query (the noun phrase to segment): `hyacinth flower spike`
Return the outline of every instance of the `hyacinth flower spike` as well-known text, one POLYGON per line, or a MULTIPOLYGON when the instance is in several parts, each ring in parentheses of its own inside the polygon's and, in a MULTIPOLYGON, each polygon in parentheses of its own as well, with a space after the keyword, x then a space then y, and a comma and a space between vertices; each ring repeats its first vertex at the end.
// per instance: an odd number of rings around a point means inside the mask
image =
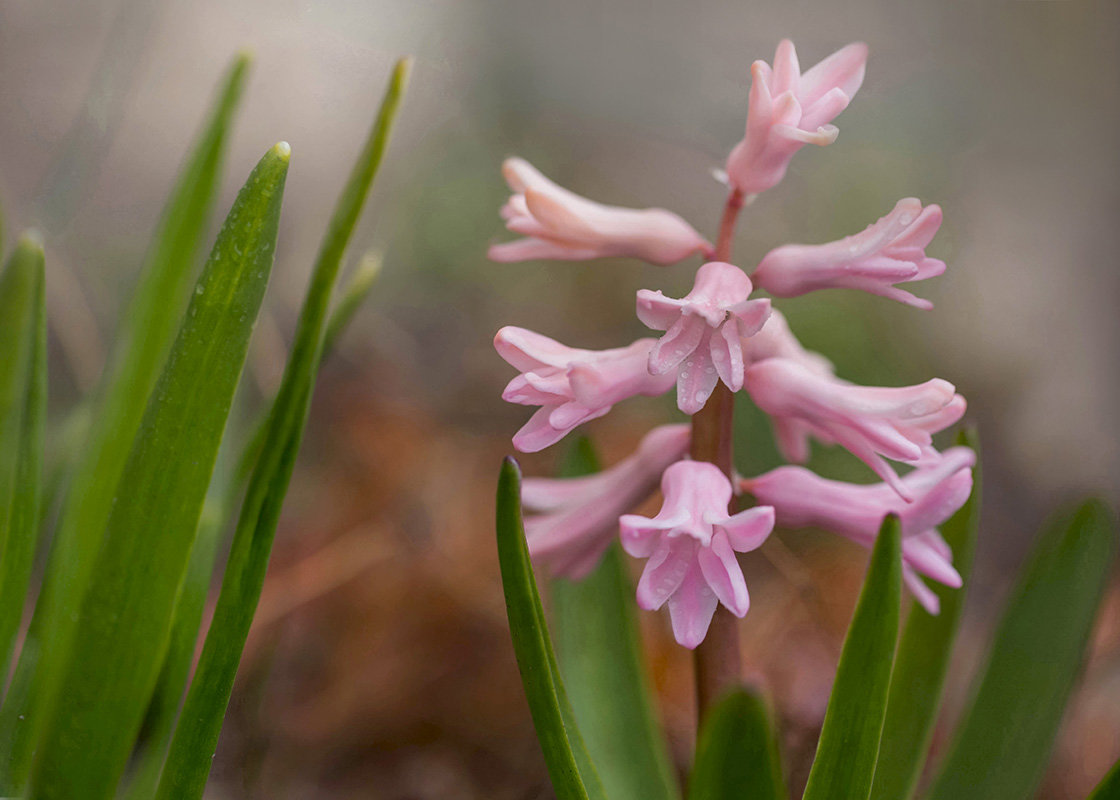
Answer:
POLYGON ((656 208, 638 210, 604 205, 579 196, 555 184, 523 159, 511 158, 503 162, 502 173, 514 194, 500 211, 509 231, 525 235, 524 239, 493 245, 489 251, 489 258, 502 263, 537 259, 584 260, 606 257, 635 257, 661 266, 675 263, 697 253, 709 253, 712 247, 698 232, 677 214, 656 208))
POLYGON ((734 553, 758 549, 774 526, 774 509, 762 505, 730 516, 727 509, 732 496, 732 484, 716 466, 705 462, 679 461, 665 470, 661 484, 664 501, 661 511, 653 519, 631 514, 620 518, 622 547, 632 556, 648 559, 637 588, 637 602, 641 608, 654 611, 667 603, 676 641, 687 648, 696 648, 703 640, 719 602, 740 618, 749 610, 749 592, 734 553))
POLYGON ((824 479, 804 468, 793 466, 780 467, 757 477, 740 481, 739 486, 758 500, 774 508, 778 525, 791 528, 818 527, 835 532, 869 548, 873 545, 883 519, 889 512, 899 515, 903 537, 904 580, 920 604, 933 615, 939 612, 938 598, 918 577, 919 573, 950 587, 959 588, 963 581, 952 564, 952 552, 936 529, 963 506, 971 493, 975 453, 966 447, 954 447, 944 452, 936 464, 916 469, 901 479, 914 499, 910 504, 902 500, 894 489, 886 484, 859 485, 824 479))
POLYGON ((838 129, 829 123, 845 109, 863 81, 868 49, 863 43, 854 43, 840 49, 802 75, 793 43, 784 39, 777 47, 773 68, 760 59, 753 64, 745 136, 731 151, 726 167, 729 182, 739 191, 749 196, 773 187, 781 181, 794 154, 807 143, 822 146, 832 143, 838 135, 838 129))
POLYGON ((634 453, 608 470, 584 477, 563 479, 525 478, 522 487, 522 503, 527 509, 543 513, 525 518, 526 537, 532 559, 547 568, 552 574, 578 580, 592 571, 618 532, 619 517, 649 496, 656 488, 666 468, 683 457, 688 449, 690 437, 688 424, 659 426, 645 436, 634 453))
POLYGON ((913 493, 884 459, 889 459, 914 465, 939 458, 932 446, 932 435, 957 422, 965 412, 965 401, 947 381, 936 379, 914 386, 892 388, 856 386, 816 372, 791 359, 773 358, 753 364, 747 371, 746 387, 755 403, 771 416, 780 448, 788 460, 801 463, 808 457, 808 438, 811 433, 826 443, 840 444, 865 463, 906 501, 914 500, 913 493))
POLYGON ((650 373, 657 375, 676 373, 679 409, 687 414, 694 414, 702 408, 720 379, 734 391, 742 390, 745 370, 742 340, 757 334, 770 315, 771 305, 768 299, 748 300, 753 287, 748 276, 737 267, 723 262, 708 262, 697 273, 692 291, 682 299, 666 298, 661 291, 639 290, 637 294, 637 316, 650 328, 667 331, 650 350, 648 365, 650 373))
POLYGON ((513 445, 522 452, 536 452, 559 441, 578 425, 607 414, 615 403, 636 395, 655 396, 663 394, 675 383, 673 376, 651 375, 647 367, 650 352, 656 341, 650 338, 638 340, 626 347, 599 351, 570 348, 544 336, 522 328, 509 326, 501 329, 493 340, 497 351, 510 365, 521 371, 506 387, 502 398, 508 402, 541 407, 513 438, 513 445))
POLYGON ((907 198, 898 202, 892 211, 862 232, 828 244, 818 245, 786 245, 768 252, 751 277, 760 287, 779 297, 795 297, 818 289, 837 288, 858 289, 926 310, 933 308, 931 303, 893 285, 902 282, 918 281, 941 275, 946 269, 944 262, 926 256, 925 250, 941 225, 942 211, 936 204, 923 207, 917 198, 907 198))

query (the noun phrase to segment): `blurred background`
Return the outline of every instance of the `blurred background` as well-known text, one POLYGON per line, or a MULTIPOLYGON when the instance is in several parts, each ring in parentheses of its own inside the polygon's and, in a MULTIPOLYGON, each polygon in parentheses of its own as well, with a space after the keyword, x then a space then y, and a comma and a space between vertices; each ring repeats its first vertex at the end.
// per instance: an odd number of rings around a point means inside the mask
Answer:
MULTIPOLYGON (((506 238, 496 212, 507 193, 498 170, 503 156, 517 153, 572 190, 614 205, 670 207, 712 237, 725 192, 710 174, 742 134, 751 60, 770 59, 780 37, 794 38, 804 67, 858 38, 872 48, 866 80, 829 148, 802 150, 784 182, 745 212, 733 260, 747 268, 779 243, 820 243, 861 230, 909 194, 944 206, 945 223, 930 253, 949 262, 948 274, 916 290, 937 304, 929 314, 856 292, 823 293, 779 304, 804 343, 829 355, 847 380, 895 386, 943 376, 967 396, 984 444, 984 520, 975 575, 946 703, 946 721, 958 711, 1012 578, 1041 522, 1060 502, 1091 492, 1120 500, 1119 224, 1120 6, 1113 2, 847 3, 614 0, 349 0, 289 2, 0 0, 0 199, 9 233, 34 224, 46 233, 52 355, 52 409, 59 424, 97 382, 108 344, 174 175, 230 58, 247 47, 256 58, 230 151, 219 216, 259 155, 280 138, 293 145, 276 273, 254 343, 238 417, 247 425, 276 386, 316 245, 398 54, 413 53, 417 60, 402 119, 350 256, 371 248, 384 254, 384 276, 323 374, 259 612, 215 765, 210 792, 214 798, 543 798, 551 796, 509 644, 492 535, 492 494, 498 463, 527 412, 498 398, 512 371, 492 352, 491 337, 504 323, 528 326, 576 347, 611 347, 646 334, 633 315, 633 292, 647 286, 679 297, 690 286, 695 262, 664 269, 626 262, 491 264, 486 245, 506 238)), ((748 670, 775 698, 794 788, 805 780, 841 643, 866 563, 864 550, 808 531, 784 536, 788 560, 745 559, 754 605, 743 625, 748 670)), ((1120 589, 1115 582, 1097 626, 1089 665, 1070 705, 1041 798, 1081 798, 1120 754, 1120 589)), ((689 657, 670 640, 663 615, 644 614, 643 631, 675 756, 683 769, 689 755, 693 714, 689 657)), ((637 399, 587 427, 610 463, 626 455, 649 425, 679 417, 668 400, 637 399)), ((766 421, 744 404, 737 426, 738 465, 746 474, 777 464, 766 421)), ((813 461, 824 473, 867 481, 871 474, 841 454, 820 450, 813 461)), ((532 475, 551 472, 558 456, 552 450, 523 461, 532 475)))

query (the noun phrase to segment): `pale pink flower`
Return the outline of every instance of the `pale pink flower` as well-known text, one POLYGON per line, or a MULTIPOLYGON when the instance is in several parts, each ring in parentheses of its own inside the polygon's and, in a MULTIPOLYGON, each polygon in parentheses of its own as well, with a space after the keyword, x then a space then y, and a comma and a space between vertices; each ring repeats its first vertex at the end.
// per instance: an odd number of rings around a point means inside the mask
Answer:
POLYGON ((780 448, 788 461, 803 462, 808 456, 808 438, 811 433, 826 443, 838 443, 864 462, 906 500, 913 500, 912 493, 883 458, 912 464, 938 459, 938 455, 932 446, 932 435, 957 422, 965 412, 966 402, 947 381, 936 379, 918 385, 893 388, 857 386, 816 372, 790 359, 774 358, 753 364, 746 372, 746 387, 756 404, 771 416, 780 448))
POLYGON ((858 289, 928 310, 933 304, 893 285, 922 280, 943 274, 946 267, 944 262, 926 256, 925 250, 941 225, 942 211, 936 204, 923 207, 917 198, 906 198, 899 201, 891 212, 860 233, 823 245, 785 245, 769 252, 762 260, 752 277, 759 286, 779 297, 795 297, 817 289, 838 288, 858 289))
POLYGON ((742 340, 744 358, 747 365, 771 358, 783 358, 795 361, 809 369, 824 375, 831 375, 835 372, 832 363, 822 354, 805 349, 792 332, 784 315, 776 308, 772 308, 769 317, 761 329, 754 335, 742 340))
POLYGON ((805 144, 828 145, 836 139, 839 130, 830 123, 848 104, 864 80, 867 49, 864 43, 853 43, 835 52, 802 75, 793 43, 785 39, 777 46, 773 69, 762 60, 754 61, 745 136, 731 152, 725 169, 731 184, 749 196, 777 185, 782 179, 794 154, 805 144))
POLYGON ((652 338, 640 339, 626 347, 598 351, 570 348, 542 335, 519 327, 506 326, 495 335, 494 345, 500 356, 522 373, 510 381, 501 396, 508 402, 541 407, 513 438, 513 444, 520 452, 536 452, 559 441, 578 425, 607 414, 615 403, 636 395, 653 396, 663 394, 673 386, 673 376, 651 375, 648 369, 649 354, 656 341, 652 338))
POLYGON ((774 527, 774 509, 762 505, 733 515, 727 513, 733 490, 729 480, 717 467, 707 462, 679 461, 665 470, 661 483, 664 500, 661 511, 653 519, 631 514, 620 517, 622 547, 632 556, 648 559, 638 584, 637 601, 642 609, 655 610, 667 603, 676 641, 687 648, 694 648, 704 639, 716 607, 721 602, 737 617, 743 617, 749 609, 749 594, 734 552, 746 552, 759 548, 774 527))
POLYGON ((510 157, 503 163, 502 173, 514 194, 502 208, 501 214, 509 230, 528 237, 511 242, 491 246, 489 256, 493 261, 510 262, 537 259, 580 260, 617 256, 634 257, 659 265, 673 264, 695 253, 708 253, 711 248, 708 242, 681 217, 667 210, 655 208, 639 210, 605 205, 588 200, 555 184, 524 160, 510 157))
POLYGON ((642 501, 656 489, 662 473, 669 465, 683 457, 689 448, 690 432, 687 423, 657 427, 645 436, 634 453, 608 470, 584 477, 561 479, 526 478, 522 485, 522 502, 527 509, 545 513, 525 518, 526 537, 531 557, 554 574, 579 580, 592 571, 618 531, 619 516, 642 501))
POLYGON ((972 467, 975 463, 975 453, 966 447, 954 447, 944 452, 937 464, 917 469, 900 479, 915 500, 907 504, 888 484, 858 485, 825 479, 801 467, 787 466, 778 468, 755 478, 740 481, 740 488, 775 509, 777 524, 783 527, 820 527, 840 534, 866 547, 872 547, 886 514, 893 513, 900 517, 905 581, 917 600, 933 615, 939 612, 938 597, 920 580, 918 573, 956 589, 962 585, 961 577, 952 564, 952 553, 936 529, 964 505, 972 490, 972 467))
POLYGON ((770 313, 770 300, 748 300, 752 287, 750 279, 738 268, 725 262, 708 262, 697 271, 693 290, 682 299, 667 298, 659 291, 639 290, 637 294, 637 317, 650 328, 667 331, 652 348, 649 358, 649 371, 657 376, 676 371, 679 407, 684 413, 693 414, 702 408, 721 378, 734 392, 742 389, 745 366, 741 340, 760 331, 770 313))

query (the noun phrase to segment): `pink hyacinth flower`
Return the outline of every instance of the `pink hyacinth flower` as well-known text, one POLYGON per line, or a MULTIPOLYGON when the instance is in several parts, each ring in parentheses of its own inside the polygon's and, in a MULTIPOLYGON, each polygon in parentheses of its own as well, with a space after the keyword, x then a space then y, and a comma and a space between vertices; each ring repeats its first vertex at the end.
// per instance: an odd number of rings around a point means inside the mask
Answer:
POLYGON ((747 390, 756 404, 771 416, 780 448, 788 461, 803 462, 808 456, 808 438, 811 433, 826 443, 838 443, 864 462, 906 500, 913 500, 913 493, 884 459, 916 464, 939 458, 932 446, 932 435, 957 422, 965 412, 966 402, 947 381, 936 379, 914 386, 891 388, 858 386, 815 372, 792 360, 775 358, 756 363, 748 369, 746 377, 747 390))
POLYGON ((807 350, 793 334, 785 317, 778 309, 772 308, 769 318, 758 333, 742 341, 744 357, 748 366, 754 363, 771 358, 783 358, 792 360, 815 372, 825 375, 831 375, 835 372, 832 363, 824 356, 816 352, 807 350))
POLYGON ((752 287, 750 279, 738 268, 725 262, 708 262, 697 271, 693 290, 682 299, 667 298, 659 291, 639 290, 637 294, 637 317, 650 328, 666 331, 650 351, 648 366, 653 375, 662 375, 675 371, 677 376, 678 406, 685 414, 694 414, 702 408, 721 378, 734 392, 742 389, 745 369, 742 340, 755 334, 761 329, 772 310, 768 299, 748 300, 752 287))
POLYGON ((656 341, 650 338, 638 340, 627 347, 598 351, 570 348, 544 336, 522 328, 507 326, 499 331, 493 342, 500 356, 522 373, 509 382, 502 395, 507 402, 541 407, 513 438, 513 444, 520 452, 537 452, 559 441, 578 425, 607 414, 615 403, 636 395, 657 396, 669 390, 674 382, 672 376, 650 375, 647 366, 650 352, 656 341))
POLYGON ((675 263, 695 253, 708 253, 711 248, 708 242, 677 214, 657 208, 639 210, 604 205, 586 199, 556 185, 527 162, 518 158, 509 158, 502 164, 503 175, 514 194, 500 211, 508 229, 528 238, 491 246, 488 257, 501 263, 537 259, 584 260, 605 257, 634 257, 659 265, 675 263))
POLYGON ((905 198, 897 203, 892 212, 858 234, 824 245, 785 245, 769 252, 760 263, 752 277, 759 286, 779 297, 795 297, 817 289, 838 288, 858 289, 927 310, 933 307, 931 303, 895 286, 896 283, 924 280, 942 274, 947 266, 943 262, 926 256, 925 250, 940 226, 943 214, 937 205, 923 207, 917 198, 905 198))
POLYGON ((564 479, 526 478, 522 485, 522 503, 528 509, 544 513, 526 518, 524 527, 531 557, 554 574, 579 580, 592 571, 617 533, 619 517, 649 496, 656 488, 663 472, 669 465, 683 457, 689 448, 690 432, 687 423, 658 427, 645 436, 634 453, 608 470, 584 477, 564 479))
POLYGON ((939 612, 939 598, 918 578, 919 573, 950 587, 959 588, 963 581, 952 563, 951 551, 936 529, 964 505, 972 490, 972 467, 975 463, 975 453, 966 447, 954 447, 944 452, 937 464, 916 469, 901 479, 914 499, 912 503, 904 502, 892 487, 885 484, 859 485, 824 479, 802 467, 786 466, 740 482, 741 489, 752 494, 760 502, 774 507, 778 524, 784 527, 820 527, 840 534, 866 547, 873 546, 883 520, 888 513, 898 514, 901 522, 905 582, 918 601, 931 615, 939 612))
POLYGON ((784 39, 777 47, 773 69, 763 61, 754 61, 745 136, 731 152, 725 169, 731 184, 749 196, 776 186, 781 181, 794 154, 805 144, 828 145, 838 136, 838 129, 829 123, 847 106, 863 81, 868 50, 864 43, 853 43, 831 55, 802 75, 793 42, 784 39))
POLYGON ((667 602, 676 642, 693 649, 704 639, 717 605, 722 602, 735 616, 743 617, 749 609, 749 594, 734 552, 746 552, 759 548, 774 527, 774 509, 762 505, 733 515, 727 514, 733 486, 717 467, 706 462, 680 461, 666 469, 661 482, 664 501, 661 511, 653 519, 631 514, 620 518, 622 547, 632 556, 648 559, 638 584, 637 601, 641 608, 654 611, 667 602))

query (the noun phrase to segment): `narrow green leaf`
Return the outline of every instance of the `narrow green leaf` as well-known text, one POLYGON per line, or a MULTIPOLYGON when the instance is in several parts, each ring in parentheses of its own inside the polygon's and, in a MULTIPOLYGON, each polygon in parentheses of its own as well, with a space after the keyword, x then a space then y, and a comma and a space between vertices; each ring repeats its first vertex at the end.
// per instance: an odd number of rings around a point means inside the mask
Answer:
POLYGON ((606 796, 578 728, 553 651, 526 545, 521 510, 521 472, 513 459, 508 458, 503 463, 497 490, 497 540, 499 561, 512 640, 530 710, 556 795, 559 800, 595 800, 606 796))
POLYGON ((330 300, 345 249, 386 148, 407 81, 409 60, 403 58, 395 68, 374 125, 336 206, 312 273, 310 288, 300 314, 291 356, 268 420, 233 539, 220 594, 195 676, 190 686, 156 795, 167 800, 186 800, 202 796, 242 652, 262 588, 280 512, 302 438, 321 353, 330 300))
POLYGON ((130 753, 167 647, 174 604, 183 579, 222 434, 272 266, 290 149, 281 142, 262 158, 236 199, 198 283, 182 327, 153 393, 122 476, 75 628, 70 657, 63 670, 56 701, 50 703, 32 775, 31 798, 80 798, 94 800, 112 795, 130 753))
POLYGON ((900 616, 901 585, 900 525, 897 516, 891 515, 885 519, 872 553, 867 575, 843 647, 816 754, 803 800, 860 800, 869 797, 882 733, 900 616))
POLYGON ((324 334, 323 349, 324 355, 328 354, 335 346, 339 338, 348 326, 356 312, 368 295, 381 272, 382 259, 379 253, 367 252, 361 259, 351 278, 343 288, 341 296, 333 309, 324 334))
POLYGON ((1120 762, 1119 760, 1102 780, 1086 800, 1120 800, 1120 762))
POLYGON ((231 67, 208 120, 185 163, 162 216, 100 387, 93 423, 84 445, 76 449, 77 457, 53 542, 42 588, 9 695, 0 711, 0 792, 12 792, 25 781, 36 739, 36 722, 44 718, 44 705, 53 693, 70 641, 70 634, 108 518, 118 482, 152 390, 189 299, 189 286, 215 198, 231 120, 245 80, 249 60, 241 55, 231 67))
POLYGON ((6 681, 27 594, 34 557, 39 538, 46 396, 46 329, 44 299, 44 259, 42 245, 35 235, 27 234, 19 241, 0 278, 0 382, 0 692, 6 681))
MULTIPOLYGON (((581 581, 553 580, 549 585, 557 657, 575 717, 606 793, 611 797, 651 800, 680 798, 680 794, 656 716, 641 653, 635 613, 634 593, 620 547, 616 543, 609 549, 595 571, 581 581)), ((598 471, 598 461, 590 442, 581 436, 571 450, 564 473, 568 478, 598 471)))
MULTIPOLYGON (((905 800, 912 795, 920 777, 936 721, 946 675, 965 600, 979 526, 980 510, 980 465, 973 469, 974 487, 971 497, 960 510, 941 527, 941 533, 952 550, 954 564, 966 584, 959 590, 936 584, 932 587, 940 599, 940 614, 934 617, 914 602, 900 641, 895 663, 877 767, 871 796, 876 800, 905 800)), ((957 442, 978 452, 978 442, 974 434, 962 431, 957 442)))
POLYGON ((777 739, 766 704, 759 695, 747 690, 736 690, 720 700, 709 713, 699 734, 695 762, 689 782, 688 800, 785 800, 788 796, 781 769, 777 739))
POLYGON ((1090 499, 1073 512, 1060 513, 1045 530, 1022 571, 996 634, 989 659, 976 685, 974 698, 963 719, 929 796, 933 800, 958 800, 1029 797, 1044 773, 1066 702, 1078 675, 1090 633, 1116 553, 1117 533, 1115 517, 1102 502, 1090 499))

